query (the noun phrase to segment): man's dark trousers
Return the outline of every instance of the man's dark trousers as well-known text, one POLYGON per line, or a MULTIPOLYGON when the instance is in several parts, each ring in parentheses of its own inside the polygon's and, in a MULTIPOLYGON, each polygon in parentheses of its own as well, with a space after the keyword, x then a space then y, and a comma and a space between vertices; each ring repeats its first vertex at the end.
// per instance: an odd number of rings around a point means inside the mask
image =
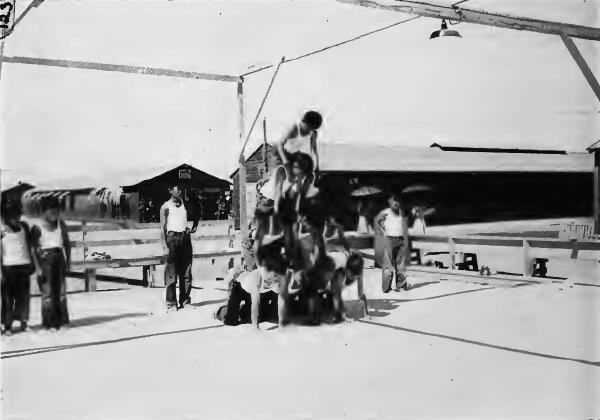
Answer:
POLYGON ((192 285, 192 261, 193 257, 191 241, 191 235, 186 232, 175 232, 169 231, 166 236, 166 240, 168 249, 168 253, 165 271, 166 299, 168 304, 177 304, 176 291, 177 278, 179 281, 179 304, 182 305, 187 302, 190 296, 192 285))

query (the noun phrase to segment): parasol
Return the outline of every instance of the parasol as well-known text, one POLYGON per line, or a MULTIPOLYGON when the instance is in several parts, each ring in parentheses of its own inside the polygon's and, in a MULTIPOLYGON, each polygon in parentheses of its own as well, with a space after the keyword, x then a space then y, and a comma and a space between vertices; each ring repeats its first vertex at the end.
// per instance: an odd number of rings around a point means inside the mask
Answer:
POLYGON ((420 184, 414 184, 407 187, 402 190, 402 194, 410 194, 417 193, 428 192, 432 191, 432 188, 426 185, 420 184))
POLYGON ((351 195, 355 197, 361 197, 379 194, 379 193, 383 192, 380 189, 374 186, 363 186, 353 191, 351 195))

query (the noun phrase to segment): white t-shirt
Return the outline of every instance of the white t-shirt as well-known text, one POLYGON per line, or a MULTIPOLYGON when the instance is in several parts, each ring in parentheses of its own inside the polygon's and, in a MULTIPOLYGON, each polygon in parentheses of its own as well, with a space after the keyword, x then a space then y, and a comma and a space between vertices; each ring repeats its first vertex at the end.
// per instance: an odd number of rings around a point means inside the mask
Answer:
POLYGON ((2 225, 1 230, 2 264, 5 266, 12 266, 27 265, 31 263, 31 259, 29 251, 27 247, 27 242, 25 234, 25 230, 21 227, 20 231, 14 232, 9 227, 2 225))
POLYGON ((61 227, 59 222, 57 225, 56 229, 52 230, 47 229, 45 223, 40 223, 38 226, 40 230, 41 234, 39 240, 39 246, 42 250, 46 249, 63 248, 64 245, 63 240, 61 227))
POLYGON ((187 211, 183 203, 178 207, 173 200, 169 200, 163 204, 160 211, 162 220, 165 216, 165 209, 168 209, 168 213, 166 230, 176 232, 184 232, 188 226, 187 223, 187 211))
POLYGON ((384 228, 386 236, 392 236, 394 237, 399 236, 403 236, 403 218, 401 212, 397 214, 390 209, 385 210, 384 228))
POLYGON ((249 272, 244 272, 240 274, 237 280, 245 291, 252 294, 252 290, 256 290, 257 286, 260 293, 264 293, 270 291, 277 293, 280 291, 280 286, 283 275, 266 271, 264 268, 258 268, 249 272))

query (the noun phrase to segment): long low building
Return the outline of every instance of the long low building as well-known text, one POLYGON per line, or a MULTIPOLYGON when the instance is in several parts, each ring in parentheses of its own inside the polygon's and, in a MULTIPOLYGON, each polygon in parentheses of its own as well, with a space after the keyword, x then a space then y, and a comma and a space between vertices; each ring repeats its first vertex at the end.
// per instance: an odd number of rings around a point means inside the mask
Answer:
MULTIPOLYGON (((322 142, 319 146, 321 188, 336 205, 335 212, 349 229, 356 225, 358 199, 351 196, 351 192, 363 186, 373 186, 385 191, 393 190, 400 191, 409 186, 418 185, 429 191, 423 199, 437 211, 428 218, 428 224, 435 225, 538 218, 571 217, 587 217, 593 214, 593 156, 587 153, 569 153, 565 151, 475 148, 445 146, 434 144, 428 148, 380 145, 368 143, 338 143, 322 142)), ((248 183, 247 195, 256 194, 254 186, 274 149, 269 146, 264 154, 262 145, 247 160, 248 183)), ((386 204, 384 194, 367 198, 375 212, 386 204)), ((234 200, 237 199, 237 171, 231 176, 234 180, 234 200)), ((239 225, 236 201, 236 221, 239 225)), ((252 198, 248 198, 250 210, 252 198)))

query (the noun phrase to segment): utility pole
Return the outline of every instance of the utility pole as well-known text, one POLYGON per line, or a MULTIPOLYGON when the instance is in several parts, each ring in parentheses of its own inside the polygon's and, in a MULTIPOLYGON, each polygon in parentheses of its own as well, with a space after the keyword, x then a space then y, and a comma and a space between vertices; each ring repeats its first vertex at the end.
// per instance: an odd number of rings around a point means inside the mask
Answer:
POLYGON ((267 117, 264 117, 263 122, 263 164, 264 162, 265 173, 268 172, 268 161, 267 144, 268 146, 267 139, 266 118, 267 117))

